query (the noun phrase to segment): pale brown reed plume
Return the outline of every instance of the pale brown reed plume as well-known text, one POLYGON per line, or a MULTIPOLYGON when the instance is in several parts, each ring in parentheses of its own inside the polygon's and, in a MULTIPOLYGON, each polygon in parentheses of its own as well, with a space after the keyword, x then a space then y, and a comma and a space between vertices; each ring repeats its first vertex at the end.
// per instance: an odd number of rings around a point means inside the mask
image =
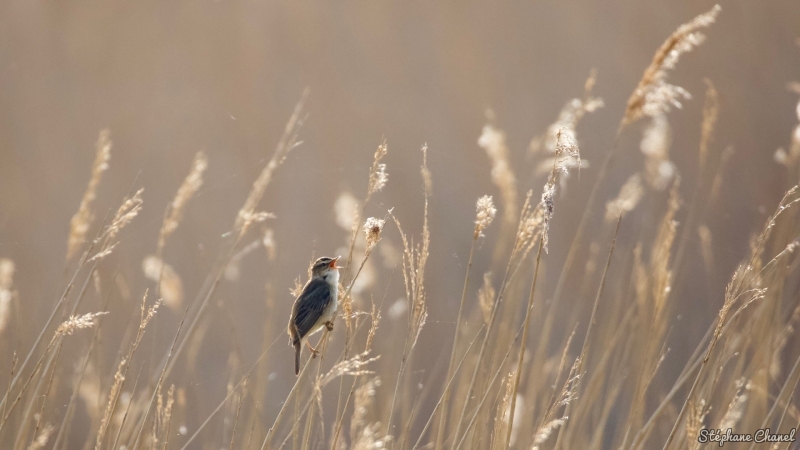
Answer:
POLYGON ((726 410, 724 415, 716 428, 724 431, 730 429, 734 428, 744 415, 745 409, 748 399, 748 392, 752 386, 746 378, 741 378, 735 382, 736 389, 733 397, 726 410))
MULTIPOLYGON (((569 402, 563 400, 568 396, 569 390, 573 385, 573 381, 580 379, 580 375, 573 379, 573 371, 568 372, 566 380, 561 390, 558 389, 558 383, 567 364, 568 352, 577 329, 577 325, 571 333, 563 347, 559 363, 555 372, 555 377, 551 386, 551 394, 546 404, 546 409, 542 417, 538 422, 538 429, 545 428, 547 423, 552 421, 559 408, 569 402)), ((572 367, 577 368, 574 364, 572 367)))
POLYGON ((208 159, 204 153, 198 151, 193 160, 190 172, 180 186, 172 202, 168 205, 162 225, 159 234, 156 255, 160 258, 168 237, 177 229, 184 215, 185 208, 189 201, 202 186, 204 173, 208 166, 208 159))
POLYGON ((293 114, 285 126, 284 132, 277 146, 273 155, 254 183, 244 204, 240 210, 235 221, 234 228, 240 239, 253 223, 265 220, 271 217, 270 213, 257 212, 256 209, 268 186, 276 169, 284 162, 290 151, 300 144, 298 137, 298 130, 302 120, 301 114, 303 105, 310 91, 306 89, 303 93, 300 100, 296 106, 293 114))
POLYGON ((390 441, 388 437, 381 435, 381 422, 370 422, 370 417, 376 417, 375 406, 374 407, 376 390, 381 386, 381 380, 377 377, 374 378, 366 380, 364 384, 357 389, 354 399, 354 408, 350 426, 350 435, 351 443, 349 448, 356 450, 369 450, 385 448, 390 441))
MULTIPOLYGON (((697 226, 698 217, 703 215, 710 198, 704 195, 706 190, 707 182, 707 163, 710 145, 713 141, 714 133, 719 114, 719 95, 710 79, 705 78, 705 82, 707 86, 703 109, 703 118, 701 128, 701 136, 698 153, 699 163, 698 175, 694 190, 689 201, 688 212, 678 244, 673 265, 676 271, 676 285, 680 284, 684 259, 686 255, 686 251, 690 244, 690 235, 697 226)), ((704 252, 703 256, 710 269, 709 261, 704 252)), ((722 169, 722 161, 720 161, 718 170, 722 169)))
MULTIPOLYGON (((759 262, 767 240, 779 217, 785 212, 800 201, 800 197, 795 196, 799 186, 793 186, 782 198, 775 212, 769 217, 761 234, 753 241, 750 259, 735 272, 726 290, 723 305, 718 314, 715 327, 699 368, 698 372, 663 448, 668 448, 675 436, 678 425, 681 421, 690 401, 693 401, 693 396, 707 368, 710 357, 716 345, 726 328, 729 313, 734 304, 739 303, 740 305, 735 315, 754 302, 765 297, 768 288, 761 288, 761 277, 764 266, 759 262)), ((788 253, 789 248, 794 249, 794 241, 786 249, 771 260, 770 264, 780 260, 782 256, 788 253)))
POLYGON ((621 128, 635 121, 643 116, 654 116, 668 112, 672 107, 681 108, 680 101, 692 97, 684 88, 667 83, 668 74, 675 68, 679 59, 683 54, 691 51, 705 40, 705 36, 700 30, 713 24, 722 8, 716 5, 709 11, 680 26, 662 45, 655 54, 651 63, 645 71, 639 83, 628 100, 624 117, 621 124, 621 128))
POLYGON ((388 148, 385 139, 384 142, 377 148, 373 158, 373 163, 370 169, 367 195, 364 201, 366 203, 368 202, 373 194, 383 189, 388 181, 388 174, 386 171, 386 164, 379 162, 385 157, 388 152, 388 148))
POLYGON ((13 284, 13 277, 15 270, 15 264, 11 259, 5 258, 0 258, 0 334, 2 334, 8 325, 10 319, 13 299, 16 297, 16 292, 12 290, 13 284))
POLYGON ((691 450, 696 450, 700 448, 700 442, 697 440, 705 418, 709 411, 710 405, 707 409, 705 399, 701 399, 695 403, 693 400, 689 407, 685 425, 688 448, 691 450))
POLYGON ((133 196, 124 198, 125 199, 118 209, 111 223, 101 236, 105 243, 101 248, 101 252, 107 249, 111 246, 116 245, 114 241, 119 232, 135 218, 141 210, 143 203, 142 196, 144 189, 142 188, 135 192, 133 196))
POLYGON ((491 272, 486 272, 483 277, 483 283, 477 294, 479 305, 484 322, 486 325, 490 321, 493 304, 496 297, 496 291, 492 283, 492 276, 491 272))
POLYGON ((53 432, 55 428, 51 423, 47 423, 40 433, 39 433, 27 448, 27 450, 39 450, 44 448, 53 432))
POLYGON ((174 384, 169 387, 165 402, 161 393, 161 384, 157 389, 157 406, 152 431, 151 439, 149 444, 152 449, 157 449, 160 441, 164 441, 164 449, 168 442, 170 425, 174 403, 174 398, 175 386, 174 384))
POLYGON ((491 175, 492 182, 496 185, 501 194, 504 209, 503 216, 504 223, 511 226, 516 222, 516 213, 518 206, 516 182, 516 178, 511 168, 511 164, 509 160, 509 150, 506 141, 505 133, 490 124, 488 124, 483 127, 482 133, 478 140, 478 144, 486 153, 490 159, 492 164, 491 175))
POLYGON ((500 237, 501 241, 496 247, 494 259, 499 258, 504 251, 508 240, 505 236, 509 236, 517 221, 517 213, 519 206, 517 182, 509 157, 509 151, 504 133, 493 125, 487 124, 483 128, 482 132, 476 143, 485 151, 492 164, 491 179, 500 192, 500 199, 502 206, 502 217, 500 237))
POLYGON ((502 399, 497 405, 494 420, 493 429, 491 434, 490 449, 502 449, 509 447, 504 441, 506 428, 510 429, 509 416, 513 414, 510 403, 513 388, 514 372, 507 375, 505 380, 502 399))
POLYGON ((657 114, 651 118, 650 122, 643 132, 643 137, 640 146, 640 150, 644 154, 645 158, 643 173, 643 177, 649 186, 653 189, 658 191, 662 191, 668 187, 670 182, 675 178, 677 171, 676 166, 669 159, 669 149, 671 145, 671 128, 665 114, 657 114))
POLYGON ((719 115, 719 94, 710 79, 704 79, 707 86, 706 94, 703 109, 703 120, 701 130, 701 138, 699 150, 699 160, 700 170, 702 171, 706 164, 708 157, 709 147, 713 140, 713 135, 719 115))
MULTIPOLYGON (((533 449, 539 450, 541 444, 547 441, 554 431, 561 430, 569 418, 567 414, 567 409, 572 402, 577 398, 577 390, 583 377, 579 371, 582 361, 580 355, 574 362, 570 369, 562 387, 558 392, 558 394, 553 396, 550 404, 534 436, 534 444, 533 449), (564 406, 564 411, 560 418, 555 418, 555 414, 564 406)), ((561 367, 559 369, 556 380, 558 380, 565 361, 567 350, 575 331, 567 342, 562 355, 561 367)))
MULTIPOLYGON (((596 70, 592 69, 585 82, 583 98, 574 98, 564 105, 556 121, 549 126, 545 133, 532 139, 529 145, 529 154, 537 154, 544 150, 549 156, 538 163, 534 171, 536 175, 547 175, 550 171, 557 156, 558 137, 560 133, 577 143, 577 126, 585 115, 596 111, 604 106, 602 98, 594 97, 592 92, 596 82, 596 70)), ((590 164, 585 160, 579 161, 573 158, 569 158, 561 163, 571 169, 576 168, 579 164, 584 168, 588 168, 590 164)))
MULTIPOLYGON (((462 294, 458 312, 451 353, 445 380, 449 380, 452 376, 456 357, 456 345, 460 336, 460 326, 463 319, 463 309, 470 277, 476 243, 493 221, 497 211, 495 207, 491 196, 485 195, 477 200, 476 207, 476 218, 465 279, 462 290, 462 294)), ((449 402, 449 382, 443 394, 443 399, 435 446, 436 450, 441 447, 447 417, 449 402)), ((488 272, 484 278, 484 286, 489 286, 483 290, 484 295, 479 295, 481 308, 484 312, 485 321, 488 323, 489 314, 487 313, 490 308, 491 298, 495 297, 491 284, 491 278, 488 272), (488 302, 483 299, 489 298, 488 302)))
POLYGON ((635 173, 629 177, 620 189, 618 196, 613 200, 606 203, 605 220, 609 222, 619 217, 623 216, 634 209, 638 205, 644 194, 644 192, 641 174, 635 173))
POLYGON ((165 305, 174 311, 180 311, 183 299, 183 285, 180 277, 172 266, 163 261, 160 257, 152 255, 145 258, 142 263, 142 268, 146 278, 157 283, 159 293, 162 297, 165 305))
MULTIPOLYGON (((342 228, 347 228, 348 222, 351 234, 343 281, 347 282, 352 272, 351 265, 353 261, 355 244, 356 245, 359 221, 365 214, 366 205, 374 194, 382 190, 388 182, 388 174, 386 170, 386 164, 381 162, 388 153, 388 146, 385 139, 377 148, 373 156, 373 161, 369 171, 367 191, 364 201, 361 205, 360 213, 358 207, 358 201, 350 194, 343 194, 337 201, 335 208, 337 215, 337 221, 342 228)), ((346 342, 349 342, 349 334, 346 338, 346 342)), ((350 324, 347 325, 349 330, 350 324)))
POLYGON ((140 308, 140 321, 134 338, 125 357, 121 359, 114 375, 114 381, 109 392, 107 405, 101 420, 99 429, 96 437, 95 450, 100 450, 104 443, 106 434, 110 426, 111 418, 115 411, 128 371, 130 367, 130 363, 143 337, 147 325, 155 315, 162 301, 158 299, 154 304, 148 307, 146 303, 148 293, 146 290, 142 300, 140 308))
POLYGON ((68 244, 66 258, 68 261, 76 254, 85 241, 88 232, 94 217, 91 207, 96 197, 97 189, 101 181, 103 173, 108 169, 108 165, 112 143, 110 139, 110 131, 107 129, 100 132, 96 145, 96 153, 94 162, 92 166, 90 181, 80 203, 78 211, 74 214, 70 222, 70 231, 68 239, 68 244))
MULTIPOLYGON (((774 157, 775 161, 790 169, 797 170, 797 165, 800 160, 800 124, 797 124, 794 129, 791 136, 791 140, 788 152, 783 148, 780 148, 775 152, 774 157)), ((800 95, 800 83, 793 83, 789 85, 789 90, 799 95, 800 95)), ((796 107, 796 113, 798 121, 800 121, 800 100, 796 107)))
POLYGON ((427 262, 429 256, 430 234, 428 223, 428 203, 430 182, 430 174, 427 168, 427 146, 422 146, 423 160, 421 172, 425 186, 424 195, 424 205, 421 241, 415 245, 403 231, 399 220, 392 214, 392 218, 397 226, 403 245, 403 272, 405 292, 409 312, 407 326, 407 332, 393 396, 386 425, 385 437, 391 436, 392 423, 400 385, 411 353, 416 344, 420 333, 427 319, 427 297, 424 285, 427 262))
POLYGON ((73 334, 77 330, 88 328, 92 327, 97 324, 96 318, 102 315, 108 314, 108 312, 99 312, 95 313, 89 313, 78 316, 72 316, 64 322, 59 325, 51 342, 53 342, 59 337, 73 334))

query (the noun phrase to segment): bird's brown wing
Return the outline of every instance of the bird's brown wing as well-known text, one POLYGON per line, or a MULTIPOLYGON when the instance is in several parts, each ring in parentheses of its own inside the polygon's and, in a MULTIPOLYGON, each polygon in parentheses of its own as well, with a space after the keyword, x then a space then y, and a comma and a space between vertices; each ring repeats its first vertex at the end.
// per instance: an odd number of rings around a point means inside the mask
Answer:
POLYGON ((331 290, 329 284, 323 280, 319 279, 314 279, 307 284, 295 304, 292 319, 297 331, 298 337, 300 340, 310 332, 321 316, 324 310, 331 303, 331 290))

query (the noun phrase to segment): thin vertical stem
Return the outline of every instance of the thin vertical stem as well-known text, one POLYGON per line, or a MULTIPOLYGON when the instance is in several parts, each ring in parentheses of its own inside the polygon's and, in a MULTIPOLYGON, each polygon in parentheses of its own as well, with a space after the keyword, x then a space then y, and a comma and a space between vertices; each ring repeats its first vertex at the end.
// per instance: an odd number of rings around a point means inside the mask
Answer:
POLYGON ((520 345, 517 367, 515 373, 514 385, 511 397, 510 409, 505 442, 505 446, 507 449, 510 445, 516 405, 516 398, 519 386, 521 372, 524 354, 526 346, 530 317, 534 300, 534 296, 540 264, 541 253, 543 245, 543 237, 540 238, 535 265, 534 276, 529 295, 528 304, 524 322, 522 338, 520 345))
MULTIPOLYGON (((450 359, 445 380, 449 380, 451 378, 456 355, 456 345, 458 341, 461 323, 463 316, 463 310, 470 277, 473 260, 475 245, 479 234, 475 232, 471 245, 466 274, 462 290, 462 294, 458 313, 450 359)), ((450 384, 448 381, 443 395, 441 413, 436 438, 435 449, 440 450, 446 425, 448 409, 450 388, 450 384)))

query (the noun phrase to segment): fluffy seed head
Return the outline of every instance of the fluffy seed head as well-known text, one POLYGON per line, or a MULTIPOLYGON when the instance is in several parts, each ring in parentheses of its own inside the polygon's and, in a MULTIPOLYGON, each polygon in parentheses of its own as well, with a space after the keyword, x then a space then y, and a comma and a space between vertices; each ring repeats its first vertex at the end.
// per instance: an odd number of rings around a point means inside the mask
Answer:
POLYGON ((89 229, 94 218, 94 214, 91 210, 91 206, 96 197, 96 192, 102 178, 103 173, 108 169, 108 164, 112 143, 110 139, 110 131, 106 129, 100 132, 96 145, 96 153, 90 180, 86 190, 83 196, 78 210, 72 218, 70 224, 70 231, 68 241, 67 260, 71 259, 79 249, 85 240, 89 229))
POLYGON ((70 316, 70 318, 61 324, 59 326, 56 331, 56 336, 71 335, 74 331, 91 327, 95 325, 96 323, 95 319, 100 316, 108 313, 106 312, 99 312, 95 313, 89 313, 79 316, 70 316))
POLYGON ((680 26, 661 46, 654 56, 650 65, 645 71, 639 83, 629 99, 621 126, 625 126, 644 116, 651 116, 667 113, 671 107, 681 108, 681 100, 690 98, 690 94, 683 88, 669 84, 666 80, 669 72, 675 68, 681 55, 694 49, 704 41, 705 35, 698 30, 708 27, 715 22, 716 18, 721 10, 721 6, 717 5, 711 10, 680 26))
POLYGON ((482 233, 492 222, 496 214, 496 209, 494 206, 492 196, 486 195, 478 199, 476 206, 477 213, 476 214, 475 238, 483 234, 482 233))
POLYGON ((385 186, 388 181, 388 174, 386 171, 386 164, 380 162, 383 157, 388 153, 388 148, 385 140, 376 150, 373 159, 373 163, 370 170, 367 200, 374 193, 380 191, 385 186))
POLYGON ((367 251, 371 250, 378 243, 380 239, 380 235, 385 224, 385 220, 381 219, 378 219, 374 217, 371 217, 366 220, 363 228, 364 230, 366 241, 366 247, 367 251))

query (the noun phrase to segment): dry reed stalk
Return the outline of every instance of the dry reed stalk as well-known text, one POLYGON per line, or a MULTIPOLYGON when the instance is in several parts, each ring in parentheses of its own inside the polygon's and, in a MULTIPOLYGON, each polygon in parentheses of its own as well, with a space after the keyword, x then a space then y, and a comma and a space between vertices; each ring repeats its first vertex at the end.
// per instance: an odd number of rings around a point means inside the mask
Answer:
MULTIPOLYGON (((662 218, 652 245, 651 255, 647 263, 642 261, 642 246, 638 243, 634 251, 634 264, 632 281, 635 289, 635 303, 639 319, 635 333, 643 337, 643 345, 636 349, 633 363, 641 374, 654 374, 659 366, 663 356, 662 348, 665 344, 667 301, 672 291, 673 280, 671 255, 677 227, 674 218, 680 206, 678 192, 679 184, 676 180, 671 189, 666 212, 662 218)), ((636 377, 631 405, 628 415, 628 429, 636 429, 642 421, 641 414, 645 407, 646 395, 653 375, 636 377)))
POLYGON ((422 176, 425 183, 423 222, 421 242, 416 245, 409 241, 407 236, 403 231, 398 219, 392 214, 392 218, 396 224, 402 240, 404 250, 403 255, 403 271, 406 299, 410 313, 407 328, 407 332, 400 364, 386 426, 385 436, 391 436, 391 427, 400 385, 412 350, 416 345, 420 332, 427 319, 426 293, 424 286, 425 271, 429 254, 430 236, 428 225, 428 200, 430 193, 430 175, 427 168, 427 146, 422 146, 423 162, 421 170, 422 176))
MULTIPOLYGON (((17 372, 12 378, 6 393, 0 402, 0 406, 5 410, 8 396, 19 380, 21 375, 55 318, 56 314, 65 302, 71 292, 80 270, 89 262, 89 256, 101 239, 105 240, 100 249, 100 254, 113 248, 112 240, 138 213, 141 208, 141 189, 131 198, 126 198, 109 226, 104 230, 100 231, 83 255, 71 278, 59 299, 56 303, 45 324, 40 331, 17 372)), ((74 315, 86 289, 99 259, 95 259, 86 282, 77 300, 73 306, 71 314, 74 315)), ((37 364, 38 367, 48 352, 44 352, 37 364)), ((36 374, 36 369, 27 381, 26 386, 30 383, 32 377, 36 374)), ((52 353, 48 358, 47 368, 52 361, 52 353)), ((1 430, 5 421, 4 419, 0 425, 1 430)))
POLYGON ((158 448, 160 440, 164 441, 165 448, 169 437, 168 432, 171 419, 174 402, 174 396, 175 386, 173 383, 167 393, 166 402, 164 402, 160 385, 156 390, 157 394, 157 406, 151 434, 150 444, 151 448, 156 449, 158 448))
MULTIPOLYGON (((451 378, 456 355, 456 346, 460 333, 460 326, 463 319, 463 310, 472 267, 475 247, 477 240, 492 222, 496 214, 496 210, 491 196, 484 196, 477 200, 475 226, 468 261, 461 299, 457 316, 452 348, 445 379, 449 380, 451 378)), ((435 444, 435 450, 441 448, 442 441, 446 424, 449 399, 449 382, 443 394, 443 401, 442 406, 435 444)))
POLYGON ((699 170, 698 179, 689 202, 688 213, 675 256, 674 263, 676 282, 682 274, 681 270, 686 253, 690 233, 695 229, 698 218, 706 209, 707 199, 703 198, 702 194, 706 186, 706 169, 710 144, 713 140, 713 136, 719 113, 719 105, 718 94, 713 84, 709 79, 704 79, 707 86, 703 110, 703 118, 701 128, 701 138, 699 146, 699 170))
MULTIPOLYGON (((465 351, 464 354, 450 377, 448 379, 444 390, 448 390, 455 379, 455 374, 459 371, 469 352, 475 342, 483 329, 486 325, 482 325, 479 329, 465 351)), ((432 421, 438 409, 442 404, 444 399, 444 394, 439 399, 421 432, 415 444, 411 449, 414 450, 419 447, 421 441, 432 421)))
POLYGON ((108 164, 112 143, 110 139, 110 131, 107 129, 100 132, 96 145, 96 152, 94 161, 92 167, 90 180, 77 211, 70 221, 70 230, 66 256, 67 262, 76 254, 85 241, 88 232, 94 217, 91 207, 97 195, 97 189, 102 179, 102 175, 108 168, 108 164))
MULTIPOLYGON (((53 370, 49 370, 50 374, 46 383, 46 387, 42 399, 38 414, 34 414, 32 418, 36 420, 31 442, 27 448, 36 448, 38 445, 37 441, 44 436, 38 434, 44 414, 47 398, 53 383, 53 379, 57 368, 53 366, 53 370)), ((18 433, 17 443, 14 448, 22 448, 23 440, 25 433, 24 431, 18 433)), ((57 361, 61 351, 63 342, 59 342, 58 346, 56 347, 55 354, 53 361, 57 361)), ((52 427, 48 422, 47 427, 51 428, 44 438, 44 444, 52 432, 52 427)), ((40 380, 40 384, 44 382, 44 376, 47 374, 49 367, 44 372, 40 380)), ((36 401, 31 401, 28 406, 32 411, 32 407, 35 406, 36 401)), ((29 417, 29 413, 26 413, 22 416, 26 419, 29 417)), ((23 424, 23 430, 27 430, 27 426, 23 424)), ((23 420, 26 425, 28 420, 23 420)), ((37 392, 40 390, 37 388, 37 392)))
POLYGON ((797 191, 797 185, 787 192, 781 200, 776 211, 768 219, 763 230, 756 240, 748 263, 735 272, 726 290, 725 299, 717 317, 716 324, 698 372, 669 435, 664 445, 664 449, 668 448, 675 436, 678 425, 681 421, 706 368, 709 358, 725 328, 727 316, 732 306, 741 299, 742 305, 737 312, 742 310, 751 303, 763 297, 767 289, 750 288, 744 289, 748 286, 759 279, 760 275, 758 260, 766 242, 780 215, 800 201, 800 198, 792 198, 797 191))
POLYGON ((158 300, 151 306, 146 308, 146 302, 148 293, 146 290, 142 300, 140 310, 140 319, 137 332, 130 346, 126 357, 121 359, 114 377, 114 381, 111 387, 108 398, 108 402, 100 424, 96 439, 95 450, 99 450, 105 440, 105 436, 109 428, 111 416, 114 414, 131 361, 140 343, 145 331, 146 326, 152 319, 156 313, 161 302, 158 300))
POLYGON ((516 369, 514 375, 513 389, 511 391, 510 410, 506 435, 503 448, 509 448, 511 445, 512 433, 516 412, 516 401, 519 388, 520 378, 526 345, 531 313, 533 306, 535 289, 537 283, 543 245, 543 238, 540 238, 535 264, 534 275, 528 299, 528 304, 524 321, 522 339, 520 343, 520 347, 516 369))
MULTIPOLYGON (((59 325, 49 343, 40 357, 31 373, 25 382, 14 400, 5 411, 0 422, 0 430, 2 430, 16 406, 26 392, 32 381, 39 372, 46 357, 51 354, 52 348, 60 348, 61 337, 72 334, 77 330, 91 327, 96 324, 96 318, 106 313, 100 312, 98 313, 90 313, 80 316, 72 316, 67 320, 59 325)), ((54 360, 50 358, 45 366, 45 373, 49 372, 50 363, 54 360)), ((24 415, 25 417, 29 416, 33 401, 28 406, 28 410, 24 415)), ((13 384, 13 379, 6 394, 10 394, 13 384)), ((43 379, 38 383, 41 385, 43 379)))
MULTIPOLYGON (((585 361, 588 357, 590 344, 598 307, 606 282, 608 272, 611 262, 617 239, 622 217, 620 216, 617 221, 616 227, 610 247, 606 263, 604 270, 593 305, 589 322, 580 355, 577 360, 576 374, 580 377, 584 377, 586 372, 583 367, 585 361)), ((559 449, 563 433, 567 427, 567 423, 563 423, 559 429, 555 448, 559 449)), ((564 417, 569 416, 571 404, 567 404, 565 408, 564 417)), ((575 383, 572 389, 577 393, 577 384, 578 378, 575 383)))
MULTIPOLYGON (((516 342, 520 337, 524 324, 518 330, 513 340, 509 346, 503 357, 498 365, 498 367, 484 392, 483 396, 476 407, 474 412, 464 431, 463 436, 458 442, 454 449, 459 450, 466 440, 469 435, 472 428, 475 424, 477 418, 491 391, 491 389, 501 372, 505 362, 508 358, 516 342)), ((458 435, 454 435, 454 439, 458 439, 458 435)))
POLYGON ((556 153, 549 177, 543 188, 540 201, 535 206, 531 206, 531 192, 527 196, 522 209, 511 253, 505 270, 505 274, 492 309, 487 330, 481 345, 456 429, 455 436, 459 436, 469 403, 473 393, 479 370, 483 361, 490 336, 496 322, 497 313, 505 291, 520 265, 537 241, 541 240, 543 248, 547 253, 549 224, 554 212, 554 199, 560 174, 567 173, 569 169, 568 161, 575 160, 580 161, 580 154, 576 143, 566 134, 558 133, 557 138, 556 153))
MULTIPOLYGON (((356 385, 360 377, 356 376, 353 381, 350 391, 341 409, 343 414, 340 417, 338 414, 341 403, 337 404, 337 414, 333 437, 331 441, 331 448, 333 449, 337 448, 337 443, 344 422, 343 412, 346 410, 351 398, 355 395, 356 385)), ((371 351, 374 340, 381 317, 380 309, 376 309, 373 303, 370 315, 371 321, 371 325, 367 335, 364 352, 361 353, 367 355, 371 351)), ((385 300, 386 292, 388 292, 388 284, 384 295, 381 305, 385 300)), ((356 414, 356 410, 354 409, 354 417, 356 414)), ((353 425, 351 420, 351 431, 353 425)), ((351 434, 351 443, 353 440, 351 434)))
POLYGON ((490 443, 489 448, 493 450, 498 449, 505 449, 510 448, 505 444, 504 440, 506 436, 506 430, 510 430, 509 416, 513 417, 514 413, 514 409, 510 405, 515 375, 513 371, 506 376, 505 389, 501 389, 504 395, 501 401, 497 403, 493 428, 490 438, 490 443))
POLYGON ((237 426, 244 398, 245 398, 247 390, 247 385, 249 377, 246 376, 245 379, 243 389, 243 393, 239 395, 236 411, 235 417, 232 430, 230 443, 229 450, 233 450, 235 439, 237 426))
POLYGON ((183 338, 174 350, 174 355, 171 356, 173 349, 166 354, 161 362, 165 364, 164 377, 170 374, 176 361, 200 324, 200 319, 203 315, 221 280, 225 270, 230 260, 236 252, 237 246, 246 232, 253 223, 270 217, 269 213, 260 213, 255 210, 271 180, 275 170, 279 167, 291 150, 300 144, 298 140, 298 130, 302 124, 301 115, 309 90, 305 89, 284 129, 284 132, 277 146, 273 155, 254 183, 243 206, 238 212, 232 232, 236 234, 236 238, 227 250, 222 250, 220 257, 220 263, 214 271, 214 275, 207 278, 192 306, 197 305, 197 310, 190 320, 183 338))
MULTIPOLYGON (((782 386, 770 410, 766 415, 761 423, 760 429, 765 429, 769 423, 781 400, 788 391, 789 398, 793 395, 797 385, 798 378, 794 377, 797 372, 799 377, 798 369, 800 366, 800 357, 796 359, 796 360, 786 381, 782 386), (787 389, 790 383, 794 386, 790 389, 787 389), (794 383, 791 383, 791 379, 795 379, 794 383)), ((752 442, 748 450, 753 450, 756 442, 752 442)))
MULTIPOLYGON (((76 401, 79 395, 83 396, 81 389, 83 380, 89 366, 89 360, 97 344, 101 327, 99 326, 94 329, 94 333, 90 341, 88 349, 80 367, 77 370, 77 376, 71 397, 54 442, 53 447, 54 450, 58 449, 63 436, 64 443, 68 441, 69 430, 73 415, 76 401)), ((100 394, 99 379, 98 379, 96 388, 97 407, 96 411, 90 413, 92 423, 99 419, 100 394)), ((112 295, 107 295, 104 303, 102 307, 103 312, 108 311, 108 305, 112 295)))

